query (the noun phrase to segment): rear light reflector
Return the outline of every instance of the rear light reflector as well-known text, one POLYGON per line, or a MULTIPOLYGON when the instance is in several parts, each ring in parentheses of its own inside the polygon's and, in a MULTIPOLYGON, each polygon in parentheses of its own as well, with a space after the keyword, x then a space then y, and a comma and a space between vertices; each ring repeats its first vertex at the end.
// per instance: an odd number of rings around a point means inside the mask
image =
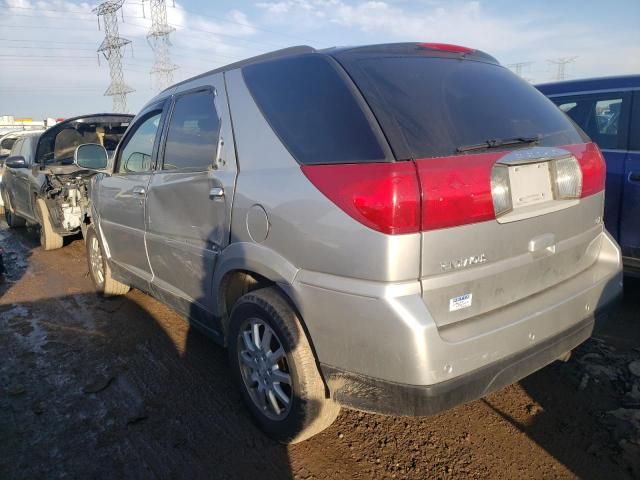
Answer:
POLYGON ((305 165, 300 168, 317 189, 352 218, 377 231, 388 234, 416 233, 420 231, 420 193, 414 162, 407 162, 351 164, 305 165))
POLYGON ((431 230, 468 224, 495 219, 494 207, 491 188, 491 171, 495 162, 504 152, 496 153, 474 154, 416 160, 423 197, 422 222, 422 230, 431 230))
POLYGON ((551 162, 551 171, 553 176, 553 180, 555 192, 555 198, 559 200, 572 199, 580 198, 582 190, 582 172, 578 160, 573 156, 557 159, 551 162))
POLYGON ((496 217, 509 212, 513 209, 512 198, 509 177, 509 171, 507 166, 501 165, 497 165, 493 167, 491 175, 491 190, 494 210, 496 217))

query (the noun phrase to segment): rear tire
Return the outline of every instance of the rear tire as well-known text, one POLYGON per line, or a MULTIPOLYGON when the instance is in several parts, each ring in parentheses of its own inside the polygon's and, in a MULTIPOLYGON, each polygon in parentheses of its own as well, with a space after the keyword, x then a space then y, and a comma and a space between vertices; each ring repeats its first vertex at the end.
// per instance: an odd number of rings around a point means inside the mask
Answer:
POLYGON ((54 231, 50 218, 48 207, 43 199, 37 199, 36 203, 40 225, 40 242, 43 249, 47 251, 61 248, 63 245, 63 236, 54 231))
POLYGON ((230 363, 246 404, 261 429, 277 441, 287 444, 297 443, 307 439, 330 426, 339 414, 341 407, 327 396, 324 382, 321 376, 308 340, 296 313, 274 286, 246 293, 235 303, 231 315, 228 341, 230 363))
POLYGON ((4 201, 5 205, 5 209, 4 213, 6 222, 10 228, 20 228, 26 226, 26 220, 21 217, 17 216, 13 211, 12 206, 9 200, 8 195, 5 195, 4 201))
POLYGON ((93 225, 89 225, 86 232, 86 240, 85 244, 86 248, 88 265, 91 278, 98 293, 107 296, 118 296, 126 294, 130 290, 129 286, 113 279, 111 271, 95 228, 93 225))

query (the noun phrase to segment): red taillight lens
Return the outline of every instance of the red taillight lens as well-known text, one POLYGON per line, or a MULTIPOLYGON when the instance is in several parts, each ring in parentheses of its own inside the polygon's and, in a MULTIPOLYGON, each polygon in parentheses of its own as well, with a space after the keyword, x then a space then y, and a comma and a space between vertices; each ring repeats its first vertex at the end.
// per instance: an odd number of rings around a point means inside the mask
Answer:
POLYGON ((431 49, 436 50, 446 51, 460 53, 470 53, 474 51, 474 49, 462 46, 450 44, 440 43, 417 43, 418 47, 431 49))
POLYGON ((361 223, 377 231, 388 234, 416 233, 420 231, 420 192, 414 162, 354 164, 318 165, 306 165, 301 167, 304 174, 323 194, 350 216, 361 223))
POLYGON ((467 155, 427 159, 421 159, 416 161, 423 197, 422 222, 422 230, 431 230, 462 225, 495 219, 495 215, 491 187, 491 171, 495 162, 504 152, 498 153, 467 155))
POLYGON ((585 144, 573 145, 562 147, 572 152, 579 162, 582 173, 582 186, 581 197, 583 198, 592 195, 601 191, 605 188, 606 170, 606 163, 598 147, 593 143, 585 144))

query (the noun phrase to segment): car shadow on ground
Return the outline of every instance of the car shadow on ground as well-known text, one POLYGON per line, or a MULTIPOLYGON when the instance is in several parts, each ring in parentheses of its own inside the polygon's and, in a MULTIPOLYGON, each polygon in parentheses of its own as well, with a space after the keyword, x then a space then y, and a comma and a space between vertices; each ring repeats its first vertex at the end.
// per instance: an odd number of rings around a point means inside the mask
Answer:
POLYGON ((626 278, 624 296, 621 308, 615 310, 606 323, 598 328, 593 337, 575 349, 569 362, 558 361, 520 381, 521 386, 532 400, 525 411, 514 411, 510 406, 501 404, 499 394, 482 401, 501 417, 519 429, 580 478, 589 479, 612 478, 637 478, 640 473, 640 458, 636 458, 640 448, 631 444, 639 432, 633 432, 632 422, 621 420, 610 414, 629 405, 625 396, 633 387, 634 382, 640 386, 640 381, 627 370, 628 362, 640 358, 640 285, 638 279, 626 278))
POLYGON ((0 409, 8 414, 1 415, 0 470, 2 478, 35 478, 67 476, 74 478, 290 478, 290 471, 286 448, 266 438, 251 422, 227 370, 225 352, 196 332, 189 332, 189 350, 185 350, 187 330, 172 319, 160 326, 151 312, 137 302, 142 293, 133 292, 125 298, 101 299, 89 294, 50 298, 38 302, 0 305, 0 409))
POLYGON ((106 299, 91 292, 85 259, 69 257, 69 261, 83 267, 70 269, 74 278, 57 271, 64 254, 38 251, 38 234, 22 229, 10 232, 0 230, 0 242, 7 253, 9 273, 5 284, 0 286, 0 412, 0 478, 54 478, 66 476, 73 478, 292 478, 286 447, 269 439, 252 423, 228 370, 226 352, 155 300, 136 290, 123 297, 106 299), (66 282, 82 293, 52 296, 47 286, 66 282), (39 259, 34 263, 28 258, 36 253, 39 259))

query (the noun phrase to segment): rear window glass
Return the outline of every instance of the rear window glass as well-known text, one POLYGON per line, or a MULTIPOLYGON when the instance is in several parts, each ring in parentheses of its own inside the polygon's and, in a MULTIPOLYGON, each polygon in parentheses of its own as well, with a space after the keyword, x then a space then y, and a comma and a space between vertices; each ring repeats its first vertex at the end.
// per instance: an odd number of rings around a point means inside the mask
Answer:
POLYGON ((488 63, 416 56, 398 56, 359 58, 345 56, 339 59, 358 85, 377 117, 398 159, 419 158, 454 155, 458 147, 476 144, 492 139, 541 136, 540 146, 547 146, 580 143, 584 140, 565 115, 532 86, 505 68, 488 63))
POLYGON ((331 59, 318 55, 294 57, 247 66, 243 69, 244 79, 257 104, 273 129, 297 161, 303 164, 349 163, 385 160, 385 154, 364 113, 353 94, 332 63, 331 59))

